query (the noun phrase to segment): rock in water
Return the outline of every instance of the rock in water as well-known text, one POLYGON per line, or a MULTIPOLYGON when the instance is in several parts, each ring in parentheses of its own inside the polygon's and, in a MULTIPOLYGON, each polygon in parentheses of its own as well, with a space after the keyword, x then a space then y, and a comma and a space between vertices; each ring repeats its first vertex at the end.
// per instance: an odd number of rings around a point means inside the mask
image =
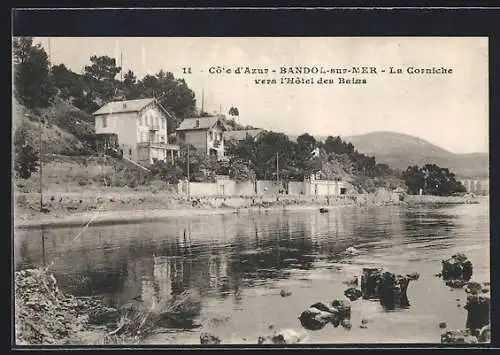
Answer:
POLYGON ((490 297, 485 295, 473 295, 467 297, 467 302, 464 308, 468 311, 466 323, 466 328, 467 328, 474 332, 479 330, 490 323, 490 297))
POLYGON ((344 319, 350 319, 351 315, 351 307, 349 303, 345 301, 341 300, 333 300, 332 303, 332 307, 336 310, 337 318, 338 316, 341 320, 344 319))
POLYGON ((441 343, 444 344, 474 344, 478 343, 478 339, 468 331, 466 330, 451 330, 453 331, 448 331, 445 333, 441 334, 441 343))
POLYGON ((301 332, 298 332, 292 329, 285 329, 281 330, 276 330, 273 334, 266 336, 259 336, 258 340, 258 344, 294 344, 299 343, 306 339, 307 335, 301 332))
POLYGON ((471 294, 473 295, 477 295, 482 290, 482 286, 480 283, 476 282, 469 282, 466 287, 465 290, 466 292, 471 294))
POLYGON ((450 281, 455 280, 464 281, 468 281, 471 279, 473 271, 473 266, 471 262, 467 258, 464 254, 460 253, 456 253, 451 258, 442 261, 442 270, 441 275, 444 281, 450 281))
POLYGON ((365 299, 374 299, 378 298, 378 290, 380 279, 382 269, 376 268, 363 268, 363 272, 361 278, 361 285, 362 297, 365 299))
POLYGON ((209 344, 211 345, 216 344, 220 344, 221 342, 220 338, 210 333, 202 333, 200 336, 200 343, 206 345, 204 344, 209 344))
POLYGON ((348 289, 344 291, 344 295, 351 301, 354 301, 358 299, 362 296, 362 292, 358 289, 354 288, 348 288, 348 289))
POLYGON ((484 327, 479 331, 478 340, 481 343, 490 343, 491 341, 491 330, 490 325, 488 325, 484 327))
POLYGON ((307 310, 303 311, 299 317, 301 324, 305 329, 312 330, 319 330, 323 328, 327 324, 335 320, 335 315, 331 309, 327 306, 320 303, 317 304, 313 305, 307 310))
POLYGON ((328 211, 328 209, 326 208, 320 208, 319 212, 320 210, 320 213, 327 213, 328 211))
POLYGON ((380 302, 383 307, 388 310, 393 310, 398 306, 402 308, 405 308, 409 306, 409 302, 407 296, 407 288, 409 283, 408 279, 399 275, 397 276, 393 274, 385 271, 382 275, 381 280, 379 287, 379 294, 380 302))
POLYGON ((293 294, 289 291, 284 289, 283 288, 280 292, 281 297, 287 297, 292 295, 293 294))
POLYGON ((361 291, 364 299, 379 299, 383 307, 388 310, 391 310, 397 307, 406 308, 409 306, 409 301, 407 295, 407 290, 410 280, 415 279, 415 276, 410 278, 388 272, 382 272, 383 270, 376 268, 363 268, 363 272, 361 280, 361 291))
POLYGON ((439 328, 443 329, 447 327, 447 324, 445 322, 441 322, 440 324, 439 322, 439 328))

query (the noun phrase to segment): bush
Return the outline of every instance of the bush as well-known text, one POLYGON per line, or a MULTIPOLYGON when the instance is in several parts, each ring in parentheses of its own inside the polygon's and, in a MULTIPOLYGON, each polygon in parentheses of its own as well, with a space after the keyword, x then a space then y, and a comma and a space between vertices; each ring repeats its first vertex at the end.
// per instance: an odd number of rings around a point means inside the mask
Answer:
POLYGON ((16 130, 15 135, 15 140, 14 144, 15 152, 15 169, 17 176, 23 179, 27 179, 31 177, 32 173, 38 171, 39 163, 39 154, 35 150, 31 144, 26 130, 24 127, 21 127, 16 130))

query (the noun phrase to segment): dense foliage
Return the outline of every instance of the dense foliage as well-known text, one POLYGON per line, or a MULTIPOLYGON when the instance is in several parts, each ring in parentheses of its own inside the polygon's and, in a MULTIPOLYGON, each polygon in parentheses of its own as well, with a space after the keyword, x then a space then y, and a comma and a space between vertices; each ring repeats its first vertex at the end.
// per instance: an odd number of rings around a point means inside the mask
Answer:
POLYGON ((238 157, 247 168, 254 171, 258 179, 275 179, 279 170, 279 178, 284 181, 289 180, 301 181, 320 171, 320 178, 333 180, 341 177, 342 173, 347 174, 352 174, 369 178, 394 176, 396 174, 385 164, 377 164, 374 157, 369 157, 356 151, 351 143, 346 143, 339 137, 328 137, 324 143, 316 141, 314 137, 306 133, 299 136, 296 141, 290 140, 284 133, 266 132, 256 140, 249 138, 241 142, 228 142, 228 153, 232 156, 238 157))
POLYGON ((32 141, 29 136, 25 128, 21 126, 16 130, 14 138, 14 152, 15 156, 14 163, 14 169, 18 177, 22 179, 28 179, 32 173, 38 171, 39 163, 39 154, 32 145, 32 141))
POLYGON ((13 39, 14 84, 14 93, 19 100, 27 107, 31 109, 48 107, 56 92, 55 86, 49 74, 49 62, 47 54, 40 45, 33 45, 33 41, 31 37, 18 37, 13 39))
POLYGON ((403 174, 403 178, 410 194, 419 194, 421 189, 423 194, 430 195, 448 196, 454 193, 459 193, 467 191, 465 188, 460 182, 455 179, 455 174, 449 171, 449 169, 440 167, 435 164, 427 164, 423 167, 413 166, 409 166, 403 174))

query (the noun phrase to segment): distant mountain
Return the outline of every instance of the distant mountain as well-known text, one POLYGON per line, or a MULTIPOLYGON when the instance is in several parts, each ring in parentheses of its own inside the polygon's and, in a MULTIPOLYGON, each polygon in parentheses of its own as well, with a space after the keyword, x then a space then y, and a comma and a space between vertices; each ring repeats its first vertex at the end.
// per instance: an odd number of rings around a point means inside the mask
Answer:
MULTIPOLYGON (((359 152, 375 157, 378 163, 385 163, 393 168, 404 170, 410 165, 416 165, 421 166, 427 163, 434 163, 438 165, 449 169, 460 177, 484 177, 488 176, 489 170, 489 158, 487 153, 456 154, 443 149, 422 139, 409 135, 392 132, 375 132, 361 135, 342 137, 344 141, 351 142, 359 152)), ((323 140, 322 137, 317 137, 323 140)))

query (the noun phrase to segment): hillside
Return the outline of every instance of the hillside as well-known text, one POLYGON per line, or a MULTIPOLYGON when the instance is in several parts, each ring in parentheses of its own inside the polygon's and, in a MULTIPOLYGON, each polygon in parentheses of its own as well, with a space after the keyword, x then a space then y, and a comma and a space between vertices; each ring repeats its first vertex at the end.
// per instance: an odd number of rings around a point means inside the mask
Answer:
POLYGON ((86 151, 85 141, 87 137, 91 136, 94 131, 94 127, 91 116, 82 111, 63 100, 56 98, 53 104, 46 109, 34 111, 30 110, 25 107, 15 99, 13 99, 13 126, 14 130, 21 126, 25 128, 31 141, 38 151, 39 143, 39 120, 41 116, 47 118, 43 128, 42 138, 43 150, 44 154, 80 155, 86 151))
POLYGON ((457 175, 463 177, 484 177, 488 175, 489 169, 488 153, 456 154, 448 151, 419 138, 409 135, 391 132, 374 132, 362 135, 343 137, 344 140, 352 143, 360 152, 368 155, 375 156, 377 162, 389 164, 393 168, 404 170, 410 165, 416 165, 421 166, 427 163, 433 163, 448 168, 457 175))

